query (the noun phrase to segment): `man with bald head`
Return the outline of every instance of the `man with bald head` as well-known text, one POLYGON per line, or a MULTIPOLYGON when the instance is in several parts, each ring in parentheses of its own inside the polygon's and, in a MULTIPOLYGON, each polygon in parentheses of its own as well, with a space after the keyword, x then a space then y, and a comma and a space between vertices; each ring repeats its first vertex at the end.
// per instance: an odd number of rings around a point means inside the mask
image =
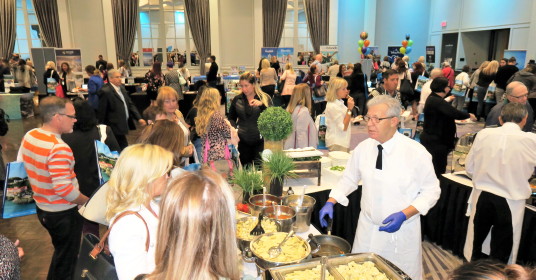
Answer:
POLYGON ((514 81, 507 85, 505 93, 505 98, 503 102, 500 102, 492 108, 486 120, 486 127, 495 126, 500 126, 499 117, 502 109, 505 104, 510 103, 519 103, 525 105, 527 110, 528 114, 527 120, 522 130, 529 133, 532 129, 534 122, 534 113, 529 103, 527 102, 528 98, 528 89, 522 82, 514 81))
POLYGON ((315 56, 315 60, 311 63, 311 67, 312 65, 316 65, 317 69, 317 74, 321 75, 325 73, 324 68, 322 62, 323 62, 323 58, 322 54, 318 54, 315 56))

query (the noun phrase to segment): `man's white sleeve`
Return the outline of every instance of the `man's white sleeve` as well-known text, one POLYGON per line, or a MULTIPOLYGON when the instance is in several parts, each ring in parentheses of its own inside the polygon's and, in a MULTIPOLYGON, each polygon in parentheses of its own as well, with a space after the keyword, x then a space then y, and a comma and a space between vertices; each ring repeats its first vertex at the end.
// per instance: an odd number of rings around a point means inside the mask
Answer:
POLYGON ((347 206, 349 202, 347 196, 358 188, 358 184, 360 180, 361 176, 359 168, 359 151, 357 147, 352 154, 349 160, 342 177, 339 181, 337 186, 334 187, 330 193, 329 197, 336 199, 338 203, 342 205, 347 206))

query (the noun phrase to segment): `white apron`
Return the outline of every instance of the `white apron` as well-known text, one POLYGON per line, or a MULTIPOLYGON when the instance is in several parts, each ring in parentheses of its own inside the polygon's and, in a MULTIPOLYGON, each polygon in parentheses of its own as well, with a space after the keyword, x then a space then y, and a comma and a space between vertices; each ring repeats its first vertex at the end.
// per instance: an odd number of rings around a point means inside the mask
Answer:
MULTIPOLYGON (((391 214, 402 210, 410 204, 403 188, 406 186, 407 180, 412 180, 410 176, 401 172, 395 176, 385 176, 382 170, 373 169, 374 175, 364 177, 364 183, 363 194, 361 200, 361 212, 359 218, 354 244, 352 249, 352 253, 360 253, 373 252, 387 259, 397 266, 414 280, 422 280, 422 257, 420 213, 405 221, 397 232, 393 233, 389 233, 379 230, 382 221, 391 214), (393 187, 397 186, 398 190, 393 187)), ((383 162, 384 166, 392 164, 388 162, 383 162)))
MULTIPOLYGON (((512 218, 513 242, 512 250, 507 264, 515 264, 517 257, 521 235, 523 221, 525 208, 525 200, 513 200, 505 198, 511 211, 512 218)), ((464 247, 464 256, 469 261, 471 260, 473 247, 474 235, 474 218, 476 211, 476 206, 480 195, 482 191, 474 188, 473 189, 468 201, 468 207, 466 215, 470 217, 466 239, 464 247)), ((491 229, 484 241, 482 248, 482 252, 489 255, 490 251, 491 229)))

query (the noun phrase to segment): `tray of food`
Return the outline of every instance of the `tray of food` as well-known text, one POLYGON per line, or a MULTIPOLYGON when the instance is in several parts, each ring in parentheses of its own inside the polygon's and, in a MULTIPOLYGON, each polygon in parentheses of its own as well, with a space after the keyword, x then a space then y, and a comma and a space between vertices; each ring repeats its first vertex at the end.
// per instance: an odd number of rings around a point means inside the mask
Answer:
MULTIPOLYGON (((410 277, 397 267, 377 254, 371 253, 360 253, 358 254, 350 254, 343 256, 333 256, 328 258, 328 263, 327 268, 329 275, 326 279, 340 280, 359 279, 388 280, 411 280, 410 277)), ((320 270, 320 258, 315 259, 297 264, 278 267, 269 269, 273 278, 277 280, 309 280, 320 279, 320 273, 313 273, 320 270)))

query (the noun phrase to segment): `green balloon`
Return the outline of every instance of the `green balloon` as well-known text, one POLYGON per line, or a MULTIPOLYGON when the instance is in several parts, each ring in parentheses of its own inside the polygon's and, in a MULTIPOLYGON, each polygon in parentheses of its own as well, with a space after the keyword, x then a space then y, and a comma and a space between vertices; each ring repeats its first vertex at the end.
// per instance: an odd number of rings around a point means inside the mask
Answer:
POLYGON ((362 47, 364 46, 364 41, 363 40, 359 40, 358 43, 359 46, 362 47))
POLYGON ((413 44, 413 40, 408 40, 408 46, 412 46, 413 44))

